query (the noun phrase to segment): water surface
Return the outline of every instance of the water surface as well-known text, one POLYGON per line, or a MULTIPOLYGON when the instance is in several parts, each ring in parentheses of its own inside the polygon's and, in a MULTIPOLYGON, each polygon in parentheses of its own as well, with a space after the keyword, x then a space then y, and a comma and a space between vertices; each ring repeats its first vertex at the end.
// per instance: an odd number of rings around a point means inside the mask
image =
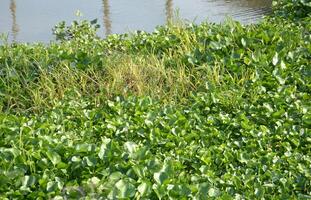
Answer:
POLYGON ((9 39, 20 42, 47 42, 53 38, 51 29, 54 25, 61 21, 65 21, 69 22, 78 19, 75 14, 78 9, 83 15, 83 19, 91 20, 97 18, 101 26, 99 34, 103 36, 113 33, 122 33, 130 31, 139 30, 152 31, 156 26, 164 24, 173 16, 177 9, 181 18, 199 23, 204 20, 208 20, 214 22, 221 22, 228 16, 245 23, 255 23, 262 18, 265 14, 269 12, 271 5, 271 0, 0 0, 0 33, 5 33, 9 35, 9 39))

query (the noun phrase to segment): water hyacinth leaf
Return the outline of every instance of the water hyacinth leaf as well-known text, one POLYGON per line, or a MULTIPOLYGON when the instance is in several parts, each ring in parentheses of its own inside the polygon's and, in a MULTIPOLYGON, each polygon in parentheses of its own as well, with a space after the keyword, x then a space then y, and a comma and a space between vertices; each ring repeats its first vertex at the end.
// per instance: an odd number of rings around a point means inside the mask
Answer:
POLYGON ((133 169, 135 173, 138 177, 143 178, 145 175, 145 171, 143 167, 143 166, 142 166, 137 165, 133 166, 133 169))
POLYGON ((91 186, 97 187, 99 185, 101 180, 97 177, 92 177, 92 178, 88 180, 88 184, 91 186))
POLYGON ((169 194, 172 198, 173 197, 177 196, 185 198, 189 196, 191 194, 191 190, 187 187, 184 185, 177 185, 169 184, 167 187, 168 192, 169 190, 169 194))
POLYGON ((121 177, 122 179, 124 175, 120 172, 116 172, 112 173, 109 177, 109 179, 111 182, 115 182, 121 179, 121 177))
POLYGON ((6 185, 10 182, 10 179, 6 176, 0 174, 0 186, 2 186, 2 187, 6 185))
POLYGON ((163 199, 163 196, 164 198, 167 194, 167 191, 165 187, 161 185, 157 184, 153 184, 152 188, 153 190, 156 194, 158 199, 163 199))
POLYGON ((161 185, 167 180, 168 180, 169 176, 165 171, 159 171, 161 172, 154 173, 154 178, 157 183, 161 185))
POLYGON ((209 183, 205 182, 203 183, 201 183, 197 185, 198 189, 198 196, 199 194, 202 198, 203 197, 207 198, 210 186, 209 187, 209 183))
POLYGON ((223 46, 220 42, 214 42, 214 41, 210 43, 211 48, 217 50, 221 49, 223 46))
POLYGON ((149 155, 150 152, 149 151, 147 147, 145 146, 146 147, 142 147, 138 149, 137 150, 133 156, 134 159, 138 159, 142 160, 146 159, 149 155))
POLYGON ((81 158, 77 156, 73 156, 71 159, 72 162, 80 162, 81 160, 81 158))
POLYGON ((250 155, 245 152, 243 152, 239 154, 239 161, 243 163, 248 163, 250 159, 250 155))
POLYGON ((135 186, 129 182, 125 180, 122 179, 118 181, 115 186, 119 190, 118 194, 118 198, 129 198, 134 196, 136 192, 135 186))
POLYGON ((244 62, 246 65, 250 65, 252 61, 250 58, 246 57, 244 57, 244 62))
POLYGON ((46 188, 47 192, 52 192, 56 190, 58 186, 58 185, 55 181, 51 181, 47 183, 47 187, 46 188))
POLYGON ((52 150, 48 150, 46 154, 47 154, 48 157, 53 164, 54 166, 61 162, 61 156, 59 154, 52 150))
POLYGON ((133 157, 135 156, 133 155, 137 152, 138 146, 136 143, 132 142, 126 142, 124 145, 125 148, 132 158, 133 157))
POLYGON ((61 178, 57 177, 55 177, 55 181, 57 185, 57 188, 60 190, 62 190, 63 186, 64 188, 64 183, 61 178))
POLYGON ((59 163, 55 166, 59 169, 67 169, 68 168, 68 164, 64 163, 65 162, 61 162, 59 163))
POLYGON ((284 109, 280 109, 280 110, 272 114, 272 117, 275 118, 279 118, 283 116, 285 113, 286 115, 286 111, 284 109))
POLYGON ((216 197, 220 195, 220 191, 216 188, 210 188, 208 191, 208 195, 211 197, 216 197))
POLYGON ((76 151, 82 153, 83 152, 87 152, 95 150, 94 149, 94 145, 88 144, 78 144, 76 147, 76 151))
POLYGON ((264 188, 260 187, 256 188, 255 189, 255 195, 259 198, 263 196, 264 192, 264 188))
POLYGON ((86 156, 88 157, 84 157, 83 159, 86 163, 88 166, 92 167, 96 166, 97 162, 96 158, 93 156, 86 156))
POLYGON ((273 65, 276 66, 277 65, 279 61, 279 57, 278 53, 275 53, 275 54, 272 61, 273 65))
POLYGON ((245 39, 243 38, 242 37, 241 42, 244 48, 245 47, 246 47, 247 44, 245 39))
POLYGON ((280 65, 282 70, 285 70, 287 67, 284 61, 282 59, 281 64, 282 65, 280 65))
MULTIPOLYGON (((88 29, 96 24, 75 22, 68 27, 64 22, 55 30, 59 41, 46 44, 4 44, 0 46, 0 199, 199 199, 307 199, 310 195, 311 160, 310 149, 310 84, 310 19, 291 18, 293 12, 297 14, 294 0, 289 0, 287 6, 294 8, 284 17, 272 15, 253 25, 246 25, 236 22, 173 25, 161 26, 154 33, 139 32, 129 35, 114 34, 102 39, 96 36, 95 29, 88 29)), ((285 0, 278 1, 281 5, 285 0)))
POLYGON ((29 187, 33 186, 36 182, 36 177, 32 176, 24 176, 23 183, 22 182, 22 187, 26 188, 29 187))
POLYGON ((145 181, 143 182, 139 185, 137 189, 138 191, 141 195, 142 196, 146 196, 150 194, 152 189, 152 187, 150 183, 149 182, 145 182, 145 181))
POLYGON ((305 114, 303 117, 303 123, 309 127, 311 127, 311 114, 305 114))
POLYGON ((102 143, 100 149, 99 153, 98 154, 99 158, 103 160, 104 159, 108 157, 109 157, 109 156, 111 153, 112 144, 112 140, 107 138, 105 138, 102 143))
MULTIPOLYGON (((145 121, 144 121, 147 126, 152 126, 153 125, 153 121, 152 121, 149 119, 145 119, 145 121)), ((193 64, 193 63, 192 62, 192 64, 193 64)))

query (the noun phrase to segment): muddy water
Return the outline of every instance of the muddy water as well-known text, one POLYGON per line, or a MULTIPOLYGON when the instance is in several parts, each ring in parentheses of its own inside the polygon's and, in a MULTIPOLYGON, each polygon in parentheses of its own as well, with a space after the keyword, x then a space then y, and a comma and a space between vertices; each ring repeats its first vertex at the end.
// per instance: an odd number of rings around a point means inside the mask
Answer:
POLYGON ((20 42, 47 42, 53 38, 51 29, 54 25, 63 20, 69 22, 78 19, 75 14, 77 10, 84 14, 82 18, 91 20, 97 18, 101 26, 99 34, 103 36, 113 33, 122 33, 130 31, 139 30, 152 31, 158 25, 164 24, 175 15, 176 11, 179 13, 179 17, 185 19, 199 23, 204 20, 215 22, 221 22, 228 16, 245 23, 257 23, 265 14, 269 13, 271 5, 271 0, 129 0, 33 0, 0 0, 0 33, 8 34, 11 41, 14 40, 20 42))

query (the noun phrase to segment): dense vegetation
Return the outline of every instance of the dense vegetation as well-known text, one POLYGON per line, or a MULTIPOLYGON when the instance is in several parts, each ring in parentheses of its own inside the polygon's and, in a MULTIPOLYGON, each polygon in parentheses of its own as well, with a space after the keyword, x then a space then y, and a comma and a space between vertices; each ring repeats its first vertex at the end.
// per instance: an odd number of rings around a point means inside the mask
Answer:
POLYGON ((46 44, 3 44, 0 50, 0 199, 134 199, 311 199, 311 71, 311 31, 310 0, 285 0, 275 3, 274 13, 258 24, 245 26, 229 20, 222 24, 205 23, 198 25, 179 22, 157 28, 153 33, 138 32, 134 34, 113 35, 103 40, 96 36, 96 22, 76 22, 69 26, 61 22, 54 30, 57 41, 46 44))

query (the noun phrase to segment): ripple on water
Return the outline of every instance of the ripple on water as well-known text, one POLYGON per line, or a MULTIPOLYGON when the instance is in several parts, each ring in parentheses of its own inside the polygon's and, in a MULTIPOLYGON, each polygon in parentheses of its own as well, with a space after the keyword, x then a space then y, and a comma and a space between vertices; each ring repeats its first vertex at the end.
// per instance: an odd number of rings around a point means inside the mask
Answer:
POLYGON ((20 42, 34 42, 36 41, 47 42, 53 38, 51 28, 60 21, 65 21, 70 22, 76 19, 75 12, 79 9, 84 15, 84 19, 92 20, 97 18, 102 27, 99 34, 103 36, 113 33, 122 33, 139 29, 147 31, 152 31, 156 26, 164 24, 172 18, 178 8, 180 18, 190 20, 198 23, 207 19, 212 22, 221 22, 228 16, 245 23, 255 23, 271 11, 271 0, 169 0, 154 0, 150 1, 142 0, 94 0, 90 1, 82 0, 54 0, 50 1, 34 0, 0 0, 0 33, 9 33, 9 40, 14 40, 20 42))

